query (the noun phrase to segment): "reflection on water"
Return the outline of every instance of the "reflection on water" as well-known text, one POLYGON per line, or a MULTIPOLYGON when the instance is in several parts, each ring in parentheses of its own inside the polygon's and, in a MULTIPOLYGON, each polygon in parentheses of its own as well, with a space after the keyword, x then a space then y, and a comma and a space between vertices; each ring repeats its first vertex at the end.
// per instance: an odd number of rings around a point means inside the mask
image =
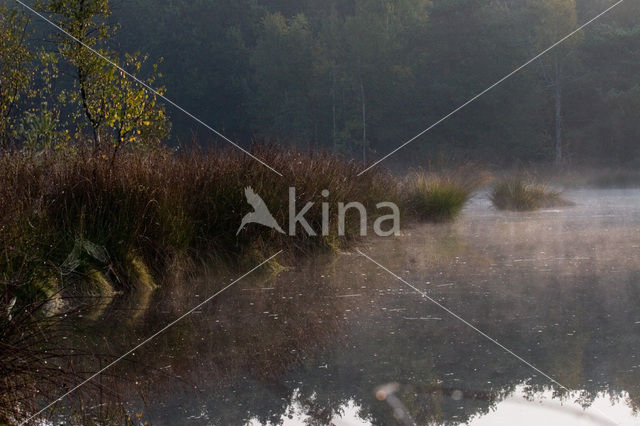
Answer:
MULTIPOLYGON (((526 214, 495 213, 484 199, 474 200, 458 223, 446 226, 421 226, 408 229, 401 238, 369 240, 362 250, 575 392, 568 394, 356 253, 348 253, 320 258, 271 278, 246 279, 112 369, 110 377, 119 377, 118 396, 138 419, 156 424, 331 424, 445 424, 449 425, 522 424, 609 424, 601 411, 623 424, 640 423, 640 359, 640 191, 584 191, 567 194, 578 206, 526 214)), ((100 353, 121 354, 230 281, 211 272, 175 288, 161 289, 143 310, 129 300, 116 300, 103 311, 99 320, 81 324, 74 338, 100 346, 100 353)))
MULTIPOLYGON (((597 396, 588 407, 581 406, 579 401, 563 401, 553 398, 553 393, 550 391, 539 394, 534 398, 529 398, 523 387, 519 387, 514 393, 499 403, 494 411, 484 416, 478 416, 467 424, 470 426, 511 425, 516 424, 520 426, 534 426, 547 424, 554 425, 593 426, 599 425, 616 424, 622 426, 638 425, 638 418, 632 410, 617 398, 613 403, 608 395, 602 394, 597 396)), ((624 399, 628 397, 624 392, 620 397, 624 399)))

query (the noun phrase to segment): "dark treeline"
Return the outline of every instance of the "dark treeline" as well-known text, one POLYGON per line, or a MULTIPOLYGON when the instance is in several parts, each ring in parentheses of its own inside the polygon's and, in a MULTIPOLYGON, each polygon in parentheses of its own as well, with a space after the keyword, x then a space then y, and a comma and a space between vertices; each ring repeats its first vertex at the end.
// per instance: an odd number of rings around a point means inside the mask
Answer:
MULTIPOLYGON (((613 4, 611 0, 175 0, 166 2, 147 0, 60 0, 34 2, 34 6, 76 35, 165 93, 172 99, 220 131, 246 145, 255 140, 327 150, 370 163, 413 136, 613 4)), ((640 98, 640 8, 636 2, 625 2, 578 34, 569 39, 394 156, 396 162, 424 162, 431 154, 510 166, 525 163, 640 165, 640 121, 636 119, 640 98)), ((195 136, 218 145, 224 143, 187 116, 145 94, 135 84, 24 10, 31 21, 4 13, 0 47, 2 122, 1 132, 27 144, 50 129, 67 129, 67 143, 82 135, 92 139, 113 138, 117 144, 142 139, 166 140, 169 128, 165 110, 172 122, 171 141, 186 144, 195 136), (19 43, 26 33, 31 52, 24 51, 19 43), (12 90, 23 92, 19 103, 12 90), (20 103, 31 96, 29 109, 20 103), (21 31, 25 23, 36 31, 21 31), (36 98, 46 98, 47 104, 35 102, 36 98)), ((2 1, 10 8, 20 8, 12 2, 2 1)))
MULTIPOLYGON (((123 50, 148 52, 151 58, 165 58, 161 66, 168 95, 225 133, 245 141, 251 137, 332 150, 361 159, 365 140, 368 161, 391 150, 612 4, 602 0, 276 0, 156 1, 138 0, 114 5, 114 18, 120 22, 119 42, 123 50)), ((628 1, 554 50, 406 149, 398 158, 413 159, 439 152, 505 164, 516 162, 622 162, 639 164, 640 121, 636 119, 640 97, 637 75, 640 71, 640 6, 628 1)), ((176 112, 172 115, 175 137, 187 140, 196 125, 176 112)))

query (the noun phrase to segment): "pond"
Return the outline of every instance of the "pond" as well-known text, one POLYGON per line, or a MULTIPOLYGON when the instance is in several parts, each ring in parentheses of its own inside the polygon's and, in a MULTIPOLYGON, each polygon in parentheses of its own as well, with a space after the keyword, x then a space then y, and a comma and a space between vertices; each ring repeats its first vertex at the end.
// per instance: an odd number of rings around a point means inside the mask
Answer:
MULTIPOLYGON (((129 409, 133 421, 164 425, 303 424, 365 425, 372 424, 518 425, 557 424, 603 425, 640 423, 640 259, 640 190, 579 190, 564 194, 576 203, 574 207, 525 213, 497 213, 481 193, 467 206, 461 219, 451 225, 419 225, 404 229, 401 237, 369 239, 358 248, 387 271, 354 250, 312 259, 274 276, 263 274, 245 278, 96 379, 92 386, 103 384, 95 398, 117 397, 129 409)), ((92 320, 80 322, 70 339, 101 348, 85 370, 94 371, 137 344, 236 278, 205 271, 181 285, 136 298, 118 299, 88 315, 92 320)), ((101 399, 85 401, 81 411, 88 416, 100 416, 101 399)))

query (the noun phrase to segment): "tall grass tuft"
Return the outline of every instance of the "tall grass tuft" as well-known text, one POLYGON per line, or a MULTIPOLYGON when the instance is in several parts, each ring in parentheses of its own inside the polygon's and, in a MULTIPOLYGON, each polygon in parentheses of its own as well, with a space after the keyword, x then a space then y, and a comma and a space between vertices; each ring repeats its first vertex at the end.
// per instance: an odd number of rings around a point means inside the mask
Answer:
POLYGON ((522 211, 529 211, 544 208, 566 206, 573 205, 562 197, 560 192, 555 190, 544 184, 526 180, 522 177, 517 177, 510 177, 501 179, 495 184, 491 193, 490 198, 494 206, 499 210, 522 211))
POLYGON ((0 306, 4 309, 0 310, 0 424, 18 424, 37 409, 37 401, 42 400, 52 400, 59 395, 60 389, 69 388, 77 383, 83 377, 74 371, 72 359, 80 352, 62 343, 71 330, 61 327, 62 316, 54 316, 47 318, 37 315, 47 300, 19 308, 11 303, 7 304, 6 300, 0 300, 0 306))
POLYGON ((403 190, 406 205, 411 215, 422 221, 435 222, 443 222, 455 219, 460 213, 466 203, 474 193, 488 181, 488 175, 474 166, 469 164, 449 171, 436 173, 432 172, 419 171, 409 174, 403 186, 403 190))

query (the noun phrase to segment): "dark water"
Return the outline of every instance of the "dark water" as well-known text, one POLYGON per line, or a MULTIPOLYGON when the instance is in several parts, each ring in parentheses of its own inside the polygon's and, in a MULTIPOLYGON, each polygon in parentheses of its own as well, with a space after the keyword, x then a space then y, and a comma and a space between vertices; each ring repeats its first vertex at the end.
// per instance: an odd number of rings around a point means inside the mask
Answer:
MULTIPOLYGON (((301 424, 336 425, 384 424, 555 425, 640 424, 640 292, 640 191, 575 191, 566 195, 578 204, 574 207, 523 214, 495 212, 481 196, 470 204, 461 220, 451 225, 411 227, 399 238, 370 240, 359 249, 561 384, 557 384, 354 251, 318 258, 273 277, 248 277, 114 367, 102 380, 118 377, 112 390, 130 410, 134 421, 165 425, 301 424)), ((107 354, 120 355, 234 279, 210 272, 177 288, 166 289, 136 300, 116 300, 75 336, 89 336, 107 354)), ((85 414, 100 411, 100 401, 86 402, 85 414)))

